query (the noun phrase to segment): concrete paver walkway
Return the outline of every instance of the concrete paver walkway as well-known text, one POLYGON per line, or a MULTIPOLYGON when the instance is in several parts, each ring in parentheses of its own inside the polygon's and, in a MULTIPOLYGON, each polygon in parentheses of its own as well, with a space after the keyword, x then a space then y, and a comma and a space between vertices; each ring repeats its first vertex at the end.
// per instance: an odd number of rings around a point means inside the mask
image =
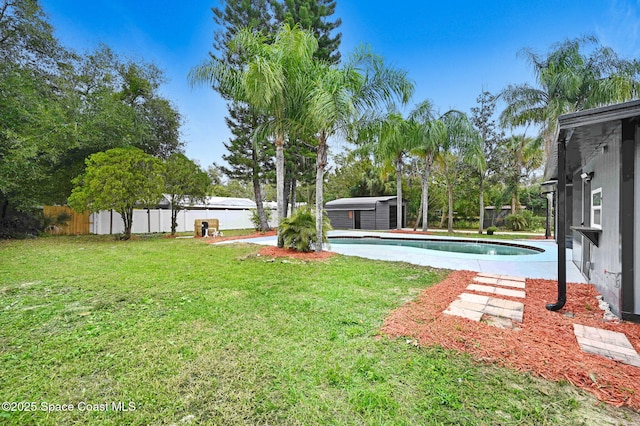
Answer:
MULTIPOLYGON (((475 321, 485 320, 492 325, 503 328, 513 328, 512 320, 521 323, 523 319, 524 303, 512 301, 495 297, 468 293, 462 293, 443 313, 462 317, 475 321)), ((496 285, 469 284, 467 290, 495 295, 501 295, 521 298, 525 298, 524 286, 525 288, 525 278, 502 275, 481 273, 475 277, 473 281, 496 285), (519 289, 505 288, 500 286, 516 287, 519 289)))
POLYGON ((574 332, 581 349, 585 352, 595 354, 627 364, 640 367, 640 357, 629 341, 625 334, 608 330, 591 327, 578 324, 574 324, 574 332))
MULTIPOLYGON (((479 273, 465 289, 469 291, 490 294, 491 296, 464 292, 443 311, 444 314, 458 316, 474 321, 485 321, 491 325, 502 328, 515 328, 514 322, 522 324, 524 311, 524 303, 492 297, 498 295, 508 296, 516 298, 525 298, 525 278, 495 274, 479 273)), ((574 323, 574 333, 582 351, 601 356, 640 368, 640 357, 625 335, 621 333, 574 323)))

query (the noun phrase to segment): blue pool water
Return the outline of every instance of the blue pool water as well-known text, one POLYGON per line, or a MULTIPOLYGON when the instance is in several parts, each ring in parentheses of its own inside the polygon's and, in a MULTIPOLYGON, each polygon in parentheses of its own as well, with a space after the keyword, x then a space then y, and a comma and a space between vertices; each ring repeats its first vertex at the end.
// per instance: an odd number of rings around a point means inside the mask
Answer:
POLYGON ((375 238, 369 237, 354 238, 345 237, 329 237, 330 244, 356 244, 398 246, 419 248, 431 250, 474 254, 503 256, 518 255, 531 255, 538 254, 545 250, 509 243, 489 242, 470 240, 450 240, 426 239, 375 238))

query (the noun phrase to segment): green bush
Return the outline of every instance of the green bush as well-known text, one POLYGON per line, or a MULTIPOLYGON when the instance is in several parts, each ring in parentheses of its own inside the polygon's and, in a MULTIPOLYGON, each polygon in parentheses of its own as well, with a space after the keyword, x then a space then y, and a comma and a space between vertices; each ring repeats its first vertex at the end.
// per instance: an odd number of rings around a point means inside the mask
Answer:
MULTIPOLYGON (((309 252, 313 250, 316 242, 315 216, 309 208, 305 206, 300 208, 293 213, 290 217, 283 219, 279 227, 279 236, 284 240, 284 247, 293 249, 302 252, 309 252)), ((331 228, 328 216, 323 215, 323 242, 328 242, 327 233, 331 228)))
POLYGON ((479 226, 479 222, 480 221, 476 220, 454 219, 454 227, 457 229, 477 229, 479 226))
MULTIPOLYGON (((256 209, 251 209, 251 215, 250 219, 253 224, 256 231, 262 231, 261 227, 260 218, 258 214, 258 210, 256 209)), ((272 210, 268 209, 264 209, 265 214, 267 222, 270 222, 272 218, 272 210)))
POLYGON ((510 229, 514 231, 531 231, 542 228, 544 223, 545 219, 544 217, 534 216, 532 211, 524 210, 519 213, 515 214, 508 215, 505 219, 506 226, 510 229))

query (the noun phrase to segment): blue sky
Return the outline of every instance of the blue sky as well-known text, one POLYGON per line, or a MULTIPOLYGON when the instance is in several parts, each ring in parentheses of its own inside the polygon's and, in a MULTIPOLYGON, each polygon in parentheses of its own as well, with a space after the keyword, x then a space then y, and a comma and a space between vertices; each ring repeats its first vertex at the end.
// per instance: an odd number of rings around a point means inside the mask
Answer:
MULTIPOLYGON (((453 107, 468 112, 483 89, 496 93, 510 84, 534 81, 526 60, 516 54, 526 47, 545 54, 554 43, 586 34, 596 35, 604 45, 610 46, 624 58, 640 57, 640 1, 636 0, 501 1, 430 1, 337 0, 336 15, 344 21, 339 30, 344 35, 340 51, 345 56, 361 43, 368 43, 392 65, 407 70, 416 87, 413 104, 428 98, 443 112, 453 107)), ((202 62, 212 49, 213 33, 216 29, 211 8, 220 5, 220 0, 188 0, 181 2, 161 0, 96 0, 85 2, 70 0, 40 0, 62 43, 81 52, 93 49, 104 42, 121 55, 154 63, 164 71, 169 82, 161 88, 162 94, 173 101, 185 119, 183 131, 187 155, 205 168, 215 161, 220 163, 224 148, 221 143, 230 137, 224 121, 226 109, 223 99, 206 87, 190 88, 185 77, 192 67, 202 62)), ((341 141, 334 141, 334 146, 341 147, 341 141)))

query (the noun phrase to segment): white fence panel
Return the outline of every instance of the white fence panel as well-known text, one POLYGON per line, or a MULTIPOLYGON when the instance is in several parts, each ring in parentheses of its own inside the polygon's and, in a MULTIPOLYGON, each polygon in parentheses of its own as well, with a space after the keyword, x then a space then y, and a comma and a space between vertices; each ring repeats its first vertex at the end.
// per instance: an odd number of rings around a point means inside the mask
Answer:
MULTIPOLYGON (((193 232, 195 220, 200 219, 218 219, 220 230, 239 229, 252 229, 251 210, 235 209, 204 209, 202 210, 183 210, 178 213, 176 232, 193 232)), ((134 209, 132 233, 167 233, 171 231, 171 211, 166 209, 134 209)), ((119 213, 106 210, 91 214, 91 233, 102 235, 111 233, 115 234, 124 233, 124 224, 119 213)), ((276 211, 272 211, 270 224, 273 228, 277 224, 276 211)))

